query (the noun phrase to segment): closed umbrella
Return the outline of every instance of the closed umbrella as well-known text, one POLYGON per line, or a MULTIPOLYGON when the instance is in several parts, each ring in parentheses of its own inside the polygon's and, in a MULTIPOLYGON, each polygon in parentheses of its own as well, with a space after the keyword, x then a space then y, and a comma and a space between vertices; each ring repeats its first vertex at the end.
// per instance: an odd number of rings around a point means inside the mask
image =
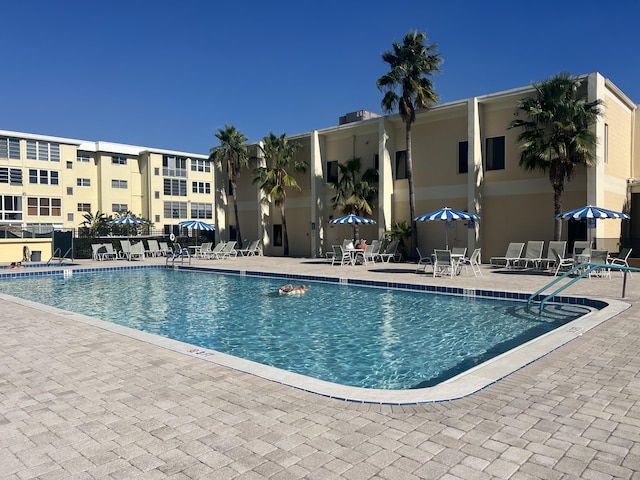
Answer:
POLYGON ((369 224, 374 224, 376 223, 373 219, 359 216, 354 214, 350 214, 342 217, 335 218, 329 221, 330 224, 348 224, 353 226, 354 240, 355 238, 355 230, 358 225, 369 224))
MULTIPOLYGON (((467 220, 479 220, 480 216, 476 214, 457 210, 447 207, 442 208, 442 209, 416 217, 414 221, 435 221, 439 220, 444 221, 467 220)), ((445 236, 446 248, 448 251, 448 232, 445 227, 445 236)))
MULTIPOLYGON (((630 219, 629 215, 623 212, 619 212, 589 205, 583 207, 555 215, 554 218, 566 220, 583 220, 588 222, 591 219, 630 219)), ((589 244, 591 244, 591 230, 587 224, 588 230, 589 244)))

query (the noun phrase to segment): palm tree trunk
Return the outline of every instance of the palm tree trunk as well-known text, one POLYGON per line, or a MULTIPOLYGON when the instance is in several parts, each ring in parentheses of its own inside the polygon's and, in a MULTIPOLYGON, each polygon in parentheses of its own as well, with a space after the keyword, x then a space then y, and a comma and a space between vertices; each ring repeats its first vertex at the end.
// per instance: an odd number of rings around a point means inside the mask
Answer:
POLYGON ((283 254, 285 257, 289 256, 289 246, 287 228, 286 224, 285 207, 283 203, 280 207, 281 213, 282 226, 283 242, 283 254))
POLYGON ((232 194, 234 202, 234 210, 236 229, 236 237, 238 248, 243 248, 243 244, 242 239, 240 227, 238 208, 237 201, 237 195, 236 190, 237 192, 236 182, 232 180, 232 194))
MULTIPOLYGON (((553 186, 554 194, 554 215, 562 214, 562 196, 563 186, 554 184, 553 186)), ((558 218, 555 218, 554 231, 554 240, 557 241, 561 240, 562 232, 562 220, 558 218)))
POLYGON ((408 256, 411 260, 414 256, 413 253, 415 245, 417 247, 417 231, 415 219, 415 197, 413 177, 413 172, 411 140, 411 130, 412 126, 410 120, 406 120, 406 145, 407 149, 406 158, 406 170, 409 192, 409 206, 410 214, 411 236, 411 245, 408 249, 408 256))

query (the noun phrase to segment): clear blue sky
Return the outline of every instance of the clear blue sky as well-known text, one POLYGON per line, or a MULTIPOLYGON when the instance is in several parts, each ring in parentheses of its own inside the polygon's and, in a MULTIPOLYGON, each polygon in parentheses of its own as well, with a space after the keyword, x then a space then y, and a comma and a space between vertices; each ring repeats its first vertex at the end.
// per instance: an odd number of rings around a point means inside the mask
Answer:
POLYGON ((434 85, 442 103, 528 85, 563 71, 576 75, 598 71, 611 80, 636 103, 640 102, 639 30, 640 2, 632 0, 597 1, 593 0, 485 1, 474 0, 318 1, 111 0, 107 1, 18 0, 3 3, 0 36, 2 51, 0 129, 92 140, 109 141, 206 154, 218 142, 212 133, 230 123, 255 142, 272 132, 294 134, 337 125, 339 116, 361 109, 382 113, 375 81, 387 71, 380 54, 411 29, 425 31, 445 61, 434 85))

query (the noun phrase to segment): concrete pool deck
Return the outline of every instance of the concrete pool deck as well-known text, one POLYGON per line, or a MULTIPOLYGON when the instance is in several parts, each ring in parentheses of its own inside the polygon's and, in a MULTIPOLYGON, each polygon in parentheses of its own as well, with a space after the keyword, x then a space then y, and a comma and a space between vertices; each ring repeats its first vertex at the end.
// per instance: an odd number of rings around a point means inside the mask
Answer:
MULTIPOLYGON (((482 390, 458 400, 420 405, 390 406, 341 401, 296 389, 118 334, 9 299, 1 299, 0 326, 0 476, 4 478, 316 478, 546 478, 637 478, 640 473, 640 330, 637 311, 640 275, 628 279, 625 299, 621 299, 622 275, 613 271, 611 280, 600 278, 579 281, 562 294, 619 299, 633 306, 551 353, 482 390)), ((292 259, 253 257, 222 261, 195 260, 192 265, 278 273, 367 279, 532 293, 550 280, 549 276, 511 270, 483 268, 484 277, 464 275, 451 279, 414 273, 416 264, 379 264, 369 267, 332 267, 322 259, 292 259)), ((82 266, 111 266, 114 262, 81 262, 82 266)), ((164 259, 148 259, 145 263, 164 263, 164 259)))

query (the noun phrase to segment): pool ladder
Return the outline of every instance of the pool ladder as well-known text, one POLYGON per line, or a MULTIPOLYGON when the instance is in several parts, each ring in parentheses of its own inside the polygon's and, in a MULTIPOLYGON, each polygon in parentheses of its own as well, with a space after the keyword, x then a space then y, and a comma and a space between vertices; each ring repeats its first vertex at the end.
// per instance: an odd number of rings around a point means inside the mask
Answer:
POLYGON ((527 301, 528 308, 536 300, 540 297, 542 293, 550 287, 567 278, 577 272, 577 276, 573 278, 568 282, 547 295, 540 299, 539 310, 542 311, 545 303, 554 297, 559 293, 586 276, 597 270, 619 270, 623 272, 622 298, 625 298, 627 277, 627 272, 640 272, 640 268, 628 267, 623 265, 609 264, 602 264, 587 262, 575 266, 540 289, 536 292, 530 295, 527 301))

